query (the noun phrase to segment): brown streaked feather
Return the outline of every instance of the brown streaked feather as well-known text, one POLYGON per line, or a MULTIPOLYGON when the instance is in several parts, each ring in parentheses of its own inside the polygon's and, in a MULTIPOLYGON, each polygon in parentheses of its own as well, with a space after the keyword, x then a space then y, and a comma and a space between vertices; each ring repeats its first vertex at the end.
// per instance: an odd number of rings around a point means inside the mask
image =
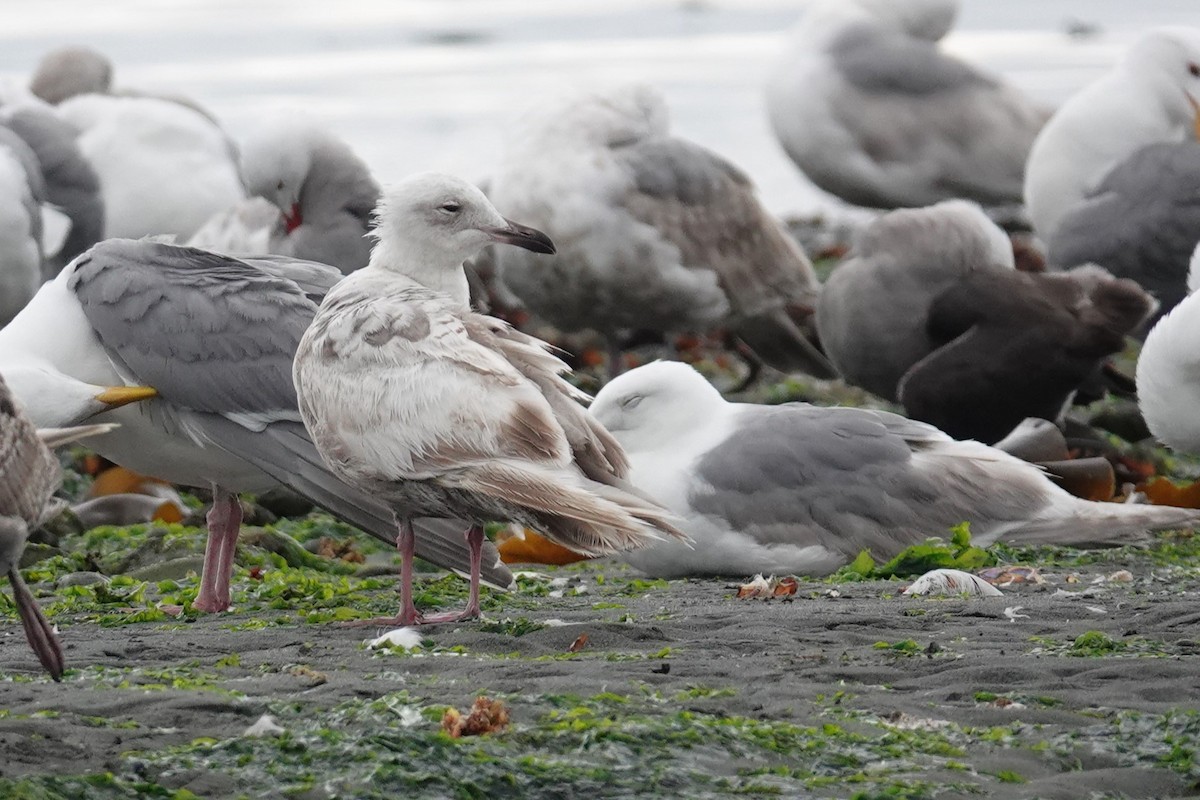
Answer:
POLYGON ((41 441, 32 422, 22 414, 16 405, 6 384, 0 378, 0 513, 18 516, 32 527, 41 522, 49 499, 58 486, 60 478, 60 469, 57 459, 41 441))
POLYGON ((561 448, 560 434, 562 429, 542 409, 523 402, 518 402, 513 413, 502 426, 503 440, 507 455, 535 462, 542 461, 557 462, 565 453, 561 448))

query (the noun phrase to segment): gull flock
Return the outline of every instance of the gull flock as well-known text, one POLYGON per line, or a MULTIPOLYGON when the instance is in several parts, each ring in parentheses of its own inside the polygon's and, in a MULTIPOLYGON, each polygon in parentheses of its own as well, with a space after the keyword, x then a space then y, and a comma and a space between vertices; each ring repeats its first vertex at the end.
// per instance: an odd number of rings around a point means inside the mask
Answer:
POLYGON ((1200 203, 1200 29, 1147 30, 1104 75, 1056 109, 1041 108, 1003 80, 941 50, 958 10, 954 0, 814 0, 804 11, 763 91, 778 143, 811 182, 848 202, 875 210, 823 282, 809 254, 758 198, 752 178, 724 156, 674 134, 664 96, 646 82, 594 88, 547 100, 497 135, 504 148, 481 188, 457 176, 424 172, 383 187, 350 145, 307 121, 291 120, 238 142, 194 99, 117 88, 109 60, 84 46, 53 51, 32 71, 28 93, 0 107, 0 563, 9 577, 29 645, 52 678, 63 675, 62 647, 17 569, 27 535, 57 509, 58 463, 46 448, 85 436, 94 452, 138 474, 213 493, 195 609, 216 614, 231 608, 243 494, 284 487, 399 551, 400 611, 368 625, 467 622, 480 616, 480 584, 511 589, 513 576, 484 527, 514 522, 586 557, 619 557, 651 576, 830 574, 865 550, 882 559, 967 521, 978 543, 1113 545, 1200 523, 1200 511, 1148 504, 1098 502, 1071 495, 1054 467, 1031 463, 1023 432, 1069 430, 1072 403, 1115 393, 1134 398, 1153 437, 1180 452, 1200 452, 1200 265, 1200 203), (695 339, 719 348, 747 388, 783 373, 856 386, 893 410, 732 402, 696 367, 695 339), (458 613, 424 614, 413 600, 416 558, 467 576, 470 600, 458 613), (576 334, 598 337, 601 356, 586 375, 574 373, 576 334), (1039 259, 1015 258, 1013 233, 1035 237, 1039 259), (1133 377, 1113 366, 1132 341, 1142 347, 1133 377), (1000 207, 1023 206, 1015 231, 993 222, 1000 207), (664 360, 628 368, 647 345, 664 360))

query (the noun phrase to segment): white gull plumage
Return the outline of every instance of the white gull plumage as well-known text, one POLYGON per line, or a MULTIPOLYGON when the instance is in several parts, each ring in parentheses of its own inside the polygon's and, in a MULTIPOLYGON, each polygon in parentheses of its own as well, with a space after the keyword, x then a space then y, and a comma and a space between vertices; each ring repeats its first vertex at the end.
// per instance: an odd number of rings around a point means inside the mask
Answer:
MULTIPOLYGON (((368 266, 350 275, 327 294, 296 355, 294 378, 303 418, 327 466, 342 478, 394 507, 403 564, 401 613, 385 621, 407 625, 425 620, 414 607, 411 594, 412 514, 465 517, 473 524, 467 535, 473 551, 483 540, 483 523, 494 520, 520 521, 581 552, 597 554, 635 547, 672 530, 662 509, 639 494, 623 480, 625 463, 619 447, 578 403, 584 396, 561 377, 568 368, 541 341, 512 330, 503 321, 471 312, 463 262, 494 241, 548 254, 555 250, 547 236, 504 219, 476 187, 451 176, 425 172, 408 178, 386 193, 378 214, 377 243, 368 266)), ((449 619, 470 618, 479 614, 478 588, 474 573, 467 610, 449 619)))
POLYGON ((1192 292, 1157 322, 1146 338, 1139 355, 1136 374, 1138 405, 1152 434, 1161 442, 1180 452, 1200 454, 1200 291, 1200 245, 1197 245, 1192 256, 1188 282, 1192 292))
POLYGON ((1027 162, 1024 190, 1027 211, 1036 232, 1044 241, 1051 241, 1063 217, 1094 191, 1113 169, 1147 145, 1194 140, 1200 132, 1200 28, 1173 27, 1150 30, 1136 41, 1110 71, 1069 98, 1056 111, 1035 140, 1027 162))
POLYGON ((1200 512, 1176 508, 1087 502, 1067 494, 1035 466, 979 442, 953 440, 934 427, 887 412, 797 404, 762 406, 727 402, 701 375, 685 364, 658 361, 617 377, 598 393, 590 411, 616 437, 631 460, 631 481, 685 520, 680 526, 696 543, 690 548, 667 541, 621 556, 640 570, 658 576, 776 573, 826 574, 849 562, 864 548, 881 560, 964 521, 969 522, 974 543, 986 545, 999 540, 1024 543, 1088 544, 1129 542, 1146 529, 1185 527, 1200 524, 1200 512))

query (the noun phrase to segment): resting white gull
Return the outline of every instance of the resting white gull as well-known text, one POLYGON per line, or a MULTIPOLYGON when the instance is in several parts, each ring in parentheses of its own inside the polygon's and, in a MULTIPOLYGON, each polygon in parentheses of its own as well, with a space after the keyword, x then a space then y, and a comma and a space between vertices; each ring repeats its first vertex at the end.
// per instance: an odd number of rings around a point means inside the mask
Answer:
POLYGON ((1009 238, 974 204, 966 201, 945 201, 929 208, 894 211, 875 219, 862 230, 846 260, 836 267, 824 285, 817 309, 817 325, 824 350, 845 380, 892 401, 897 398, 897 385, 906 371, 936 347, 927 330, 929 309, 935 297, 977 270, 1013 270, 1014 260, 1009 238))
POLYGON ((1059 107, 1034 142, 1027 165, 1024 192, 1028 213, 1037 234, 1045 241, 1052 242, 1058 226, 1068 212, 1096 190, 1103 178, 1138 150, 1155 143, 1176 143, 1196 138, 1200 130, 1200 28, 1173 27, 1153 30, 1142 35, 1110 71, 1078 92, 1059 107))
POLYGON ((1060 422, 1082 386, 1093 400, 1092 389, 1099 388, 1107 359, 1125 350, 1127 335, 1140 328, 1158 306, 1154 299, 1130 279, 1117 279, 1099 266, 1085 265, 1064 273, 1028 273, 1011 270, 978 270, 934 298, 928 309, 926 330, 935 348, 905 372, 897 388, 898 399, 908 416, 934 425, 954 438, 996 443, 1008 434, 1028 416, 1060 422))
POLYGON ((517 332, 501 321, 471 312, 463 263, 492 241, 550 255, 555 247, 543 233, 505 220, 476 187, 451 176, 425 172, 406 179, 386 193, 378 213, 375 247, 367 267, 348 276, 327 294, 295 357, 294 378, 302 416, 323 458, 336 475, 394 508, 402 565, 402 608, 396 617, 371 622, 409 624, 446 620, 419 615, 411 594, 414 514, 462 517, 472 522, 466 534, 473 554, 470 602, 454 620, 478 616, 478 555, 487 521, 515 521, 538 529, 577 551, 599 555, 641 545, 665 533, 676 534, 663 510, 624 482, 626 463, 619 447, 578 402, 584 396, 561 377, 568 369, 541 341, 517 332))
POLYGON ((627 85, 600 92, 575 94, 532 110, 510 133, 504 155, 489 185, 489 195, 498 209, 547 231, 559 250, 551 259, 508 248, 495 252, 501 282, 536 315, 563 331, 591 329, 604 334, 615 352, 620 335, 636 330, 662 333, 705 332, 721 327, 737 335, 763 361, 785 371, 803 370, 822 377, 832 377, 831 367, 810 340, 809 322, 820 287, 808 259, 775 218, 764 210, 747 175, 714 153, 670 134, 666 104, 660 92, 644 85, 627 85))
POLYGON ((106 237, 137 237, 171 233, 183 241, 195 233, 212 215, 231 207, 245 197, 234 146, 222 130, 202 114, 176 102, 158 98, 87 94, 76 96, 57 106, 60 116, 81 130, 77 144, 99 176, 104 201, 106 237))
POLYGON ((951 28, 958 10, 958 0, 818 0, 810 4, 791 35, 785 55, 767 83, 767 102, 772 126, 786 153, 817 186, 851 203, 871 207, 923 206, 958 196, 991 205, 1020 203, 1025 161, 1034 138, 1047 114, 1015 89, 939 49, 939 41, 951 28))
MULTIPOLYGON (((54 426, 77 414, 87 395, 79 386, 136 386, 156 397, 100 415, 97 420, 121 422, 121 429, 95 444, 98 452, 126 468, 182 485, 214 487, 214 506, 209 515, 209 541, 197 607, 212 612, 229 606, 229 584, 241 514, 236 492, 263 491, 281 483, 373 535, 393 541, 392 511, 370 496, 338 480, 323 465, 299 418, 291 376, 293 353, 323 294, 342 277, 333 267, 281 257, 259 257, 245 262, 200 250, 153 242, 112 239, 97 245, 64 268, 0 334, 0 370, 11 377, 13 388, 39 424, 54 426), (54 391, 55 379, 74 393, 54 391)), ((465 571, 470 565, 460 528, 448 521, 422 521, 418 555, 438 565, 465 571)), ((483 573, 491 584, 506 587, 512 579, 490 550, 483 573)))
POLYGON ((984 546, 1000 540, 1025 544, 1112 544, 1133 541, 1143 531, 1193 526, 1200 523, 1200 511, 1167 507, 1088 502, 1065 493, 1035 466, 978 442, 953 440, 934 427, 887 412, 796 404, 769 406, 729 403, 693 368, 679 363, 655 362, 617 377, 598 393, 590 411, 624 447, 632 466, 630 481, 683 518, 682 528, 695 541, 692 549, 668 540, 621 556, 633 566, 656 577, 790 573, 817 575, 833 572, 867 548, 876 559, 886 559, 932 535, 945 535, 952 526, 969 521, 973 542, 984 546))
POLYGON ((243 141, 241 161, 244 180, 249 194, 266 198, 280 210, 270 233, 270 252, 331 264, 347 274, 366 265, 372 250, 367 235, 371 225, 371 214, 378 202, 381 190, 366 164, 347 144, 326 130, 292 120, 273 124, 243 141))
MULTIPOLYGON (((1096 189, 1064 215, 1048 242, 1048 262, 1064 267, 1093 262, 1124 278, 1130 278, 1152 293, 1159 303, 1159 315, 1166 313, 1187 295, 1188 265, 1200 232, 1200 142, 1193 141, 1149 145, 1133 153, 1107 174, 1096 189)), ((1139 331, 1143 336, 1149 326, 1139 331)))
POLYGON ((110 426, 96 425, 40 432, 15 401, 4 380, 0 377, 0 570, 8 579, 27 640, 44 667, 55 681, 61 680, 64 667, 63 653, 56 634, 40 610, 19 572, 19 562, 29 532, 43 522, 53 509, 51 498, 62 480, 58 460, 48 448, 109 430, 110 426))
POLYGON ((1146 338, 1139 355, 1136 374, 1138 403, 1148 427, 1157 440, 1180 452, 1200 455, 1200 293, 1194 290, 1200 285, 1200 246, 1196 246, 1192 259, 1189 281, 1193 291, 1157 322, 1146 338))

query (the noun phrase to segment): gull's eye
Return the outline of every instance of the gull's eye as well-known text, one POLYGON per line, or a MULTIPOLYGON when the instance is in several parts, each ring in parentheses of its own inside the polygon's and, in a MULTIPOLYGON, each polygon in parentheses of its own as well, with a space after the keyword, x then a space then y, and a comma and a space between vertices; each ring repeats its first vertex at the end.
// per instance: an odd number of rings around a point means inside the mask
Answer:
POLYGON ((1195 77, 1200 77, 1200 65, 1196 62, 1188 62, 1188 70, 1191 75, 1195 77))
POLYGON ((281 192, 284 188, 285 184, 283 180, 280 180, 277 184, 277 190, 281 192))
POLYGON ((461 209, 461 205, 457 202, 453 201, 449 201, 444 203, 440 206, 440 210, 453 214, 459 212, 461 209))
POLYGON ((642 395, 632 395, 623 399, 618 403, 623 410, 631 410, 637 407, 644 398, 642 395))

